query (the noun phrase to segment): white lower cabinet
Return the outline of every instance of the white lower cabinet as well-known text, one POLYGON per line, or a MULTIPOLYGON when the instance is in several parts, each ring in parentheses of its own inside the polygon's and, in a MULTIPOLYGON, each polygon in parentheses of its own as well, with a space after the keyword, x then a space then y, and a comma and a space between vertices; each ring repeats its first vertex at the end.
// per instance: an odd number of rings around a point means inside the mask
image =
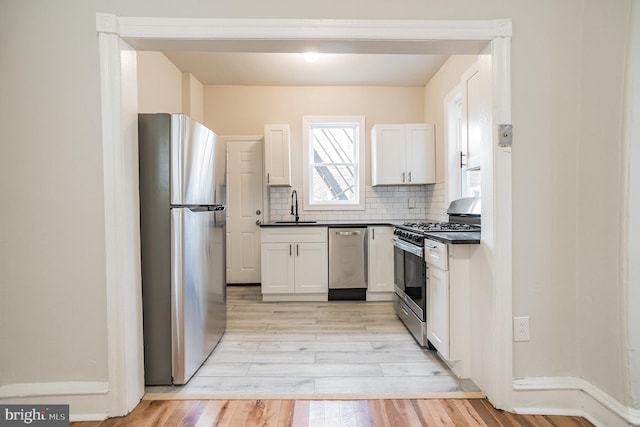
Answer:
POLYGON ((393 227, 389 226, 370 226, 368 229, 368 236, 367 240, 368 248, 368 278, 367 301, 392 301, 394 290, 394 251, 392 242, 393 234, 393 227))
POLYGON ((442 357, 448 360, 450 356, 449 351, 449 336, 450 332, 449 311, 449 280, 448 271, 429 265, 428 271, 427 294, 427 337, 429 341, 438 351, 442 357))
POLYGON ((293 227, 261 228, 261 276, 263 301, 326 301, 328 293, 328 258, 327 227, 300 227, 293 227))
POLYGON ((428 265, 427 298, 427 337, 430 342, 459 378, 468 378, 470 374, 470 302, 469 298, 470 290, 470 245, 447 245, 443 243, 428 240, 425 245, 425 257, 428 265))

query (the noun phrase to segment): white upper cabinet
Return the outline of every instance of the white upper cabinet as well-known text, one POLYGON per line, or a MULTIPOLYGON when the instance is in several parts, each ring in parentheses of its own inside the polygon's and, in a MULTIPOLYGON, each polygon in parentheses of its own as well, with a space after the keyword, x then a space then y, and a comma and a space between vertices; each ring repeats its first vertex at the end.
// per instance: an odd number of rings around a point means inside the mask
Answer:
POLYGON ((265 125, 264 131, 265 133, 265 169, 267 185, 274 186, 291 186, 290 149, 290 129, 288 124, 279 124, 277 125, 265 125))
POLYGON ((433 125, 427 124, 396 124, 392 125, 375 125, 372 129, 372 185, 397 185, 430 184, 435 183, 435 142, 433 125))

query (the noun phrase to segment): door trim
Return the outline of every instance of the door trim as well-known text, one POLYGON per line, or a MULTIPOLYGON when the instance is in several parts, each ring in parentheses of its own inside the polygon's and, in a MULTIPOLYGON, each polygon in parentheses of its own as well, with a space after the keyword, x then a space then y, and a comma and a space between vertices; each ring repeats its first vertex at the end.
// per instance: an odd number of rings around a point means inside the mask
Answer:
POLYGON ((158 49, 166 42, 191 44, 234 42, 240 49, 245 43, 274 42, 302 45, 309 41, 322 42, 343 48, 356 46, 359 52, 377 53, 376 49, 391 50, 405 42, 433 50, 433 41, 439 41, 438 46, 450 54, 478 53, 480 47, 490 44, 493 73, 493 122, 492 155, 494 162, 493 213, 495 256, 491 263, 495 273, 495 281, 493 297, 495 330, 492 364, 484 368, 491 370, 492 383, 486 385, 485 393, 497 408, 507 409, 512 406, 512 367, 511 322, 512 268, 511 149, 498 148, 496 123, 511 123, 510 39, 512 31, 510 19, 486 20, 308 20, 164 18, 121 17, 111 14, 98 13, 96 17, 101 63, 102 132, 105 202, 107 317, 109 360, 109 393, 111 402, 109 416, 122 415, 130 410, 130 404, 145 393, 143 386, 128 390, 128 381, 138 381, 142 374, 142 349, 137 340, 127 336, 132 324, 141 330, 141 304, 136 290, 140 288, 139 267, 129 266, 127 260, 139 253, 139 236, 133 232, 138 212, 137 197, 137 180, 129 171, 137 169, 133 157, 118 155, 130 142, 137 143, 136 135, 127 135, 124 130, 135 126, 130 112, 122 107, 136 102, 137 92, 122 80, 122 74, 130 71, 120 56, 128 51, 122 39, 137 49, 158 49))

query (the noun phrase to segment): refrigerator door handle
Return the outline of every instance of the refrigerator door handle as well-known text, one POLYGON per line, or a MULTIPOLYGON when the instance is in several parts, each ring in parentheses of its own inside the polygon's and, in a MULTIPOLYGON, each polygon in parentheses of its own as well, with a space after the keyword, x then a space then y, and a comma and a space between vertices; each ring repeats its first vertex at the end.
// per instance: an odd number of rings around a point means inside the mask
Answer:
POLYGON ((187 207, 190 211, 195 212, 209 212, 213 211, 218 212, 224 211, 226 210, 226 206, 222 205, 215 205, 211 206, 189 206, 187 207))
POLYGON ((184 243, 184 211, 181 209, 171 209, 172 218, 171 225, 171 261, 172 265, 171 270, 172 278, 171 297, 172 301, 171 308, 172 362, 172 373, 173 381, 179 384, 185 382, 185 345, 184 326, 185 322, 184 311, 184 286, 183 275, 184 267, 183 263, 184 243))

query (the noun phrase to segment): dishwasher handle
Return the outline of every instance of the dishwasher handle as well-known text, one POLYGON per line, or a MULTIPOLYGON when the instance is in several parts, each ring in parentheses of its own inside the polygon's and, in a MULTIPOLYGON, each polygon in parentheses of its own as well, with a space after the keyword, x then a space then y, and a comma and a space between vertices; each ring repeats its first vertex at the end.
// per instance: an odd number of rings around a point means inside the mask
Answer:
POLYGON ((358 236, 362 234, 362 232, 360 231, 337 231, 334 233, 338 236, 358 236))

